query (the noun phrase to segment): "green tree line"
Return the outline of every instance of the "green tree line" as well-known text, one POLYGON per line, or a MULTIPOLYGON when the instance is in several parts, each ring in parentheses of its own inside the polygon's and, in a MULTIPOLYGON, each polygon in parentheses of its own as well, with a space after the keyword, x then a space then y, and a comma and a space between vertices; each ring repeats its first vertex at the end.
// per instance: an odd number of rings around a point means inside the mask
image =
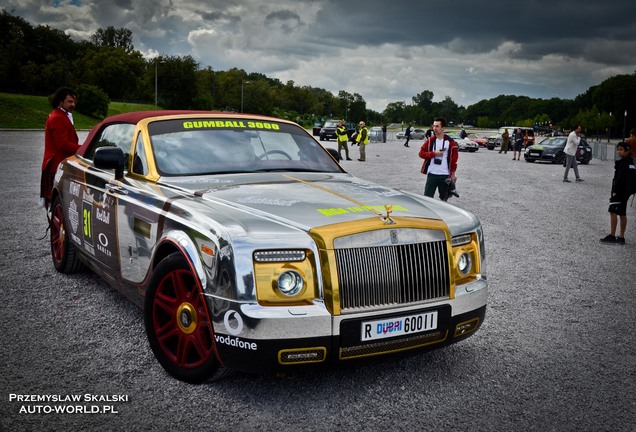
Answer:
MULTIPOLYGON (((466 107, 458 106, 448 95, 440 102, 433 102, 433 91, 423 90, 408 101, 390 102, 381 113, 368 109, 362 95, 342 90, 336 95, 322 88, 295 85, 294 81, 283 82, 256 72, 249 73, 236 67, 222 72, 200 65, 190 56, 160 56, 147 60, 134 48, 132 31, 124 28, 99 29, 88 41, 74 41, 62 31, 45 26, 33 26, 22 18, 3 10, 0 16, 0 92, 36 95, 49 95, 62 85, 80 88, 82 97, 97 100, 148 103, 167 109, 196 109, 247 112, 291 119, 307 126, 328 117, 343 118, 352 121, 365 120, 368 124, 397 123, 430 124, 434 117, 444 116, 454 125, 469 124, 484 128, 491 128, 505 125, 570 127, 575 123, 583 123, 588 133, 613 134, 620 135, 623 128, 635 127, 634 115, 636 108, 636 73, 611 77, 572 100, 554 98, 546 100, 519 96, 501 95, 466 107), (633 113, 625 119, 623 113, 633 113)), ((93 103, 86 113, 98 116, 105 115, 98 103, 93 103)))

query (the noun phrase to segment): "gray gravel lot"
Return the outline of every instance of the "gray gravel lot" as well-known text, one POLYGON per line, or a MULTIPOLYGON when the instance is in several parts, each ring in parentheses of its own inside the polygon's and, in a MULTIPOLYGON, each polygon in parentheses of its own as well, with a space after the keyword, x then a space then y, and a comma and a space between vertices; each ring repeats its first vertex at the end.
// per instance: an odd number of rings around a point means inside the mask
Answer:
MULTIPOLYGON (((609 221, 607 210, 613 162, 595 160, 579 169, 585 183, 562 183, 563 166, 512 161, 512 156, 482 149, 475 153, 460 153, 457 187, 461 197, 450 202, 481 217, 486 239, 490 302, 485 323, 473 338, 440 350, 394 362, 356 368, 279 376, 236 374, 220 382, 196 386, 178 382, 166 374, 153 357, 144 334, 142 312, 91 273, 68 276, 58 274, 51 263, 44 211, 37 207, 43 131, 0 131, 1 266, 0 291, 0 431, 136 430, 291 431, 444 431, 633 431, 636 424, 636 204, 628 209, 627 246, 602 246, 597 240, 608 233, 609 221), (102 396, 122 395, 127 400, 53 403, 16 401, 17 395, 102 396), (117 413, 48 413, 47 408, 72 405, 110 407, 117 413)), ((422 192, 425 177, 419 173, 418 142, 406 149, 399 141, 369 144, 366 163, 357 162, 357 147, 351 147, 354 161, 343 161, 344 167, 358 177, 410 191, 422 192)))

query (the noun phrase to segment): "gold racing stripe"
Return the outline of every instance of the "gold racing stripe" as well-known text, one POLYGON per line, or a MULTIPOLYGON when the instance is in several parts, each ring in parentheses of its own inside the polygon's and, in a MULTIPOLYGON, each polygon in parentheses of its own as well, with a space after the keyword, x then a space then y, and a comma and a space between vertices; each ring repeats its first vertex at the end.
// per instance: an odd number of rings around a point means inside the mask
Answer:
POLYGON ((369 206, 367 206, 351 197, 344 195, 340 193, 324 187, 310 182, 287 175, 282 175, 288 178, 299 182, 332 194, 349 201, 359 206, 372 212, 378 216, 383 216, 382 213, 369 206))

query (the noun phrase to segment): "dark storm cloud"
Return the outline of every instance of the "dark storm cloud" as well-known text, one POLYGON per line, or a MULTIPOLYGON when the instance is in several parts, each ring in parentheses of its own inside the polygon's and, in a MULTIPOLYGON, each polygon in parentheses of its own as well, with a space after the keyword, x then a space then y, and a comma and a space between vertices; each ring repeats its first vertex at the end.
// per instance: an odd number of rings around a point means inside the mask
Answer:
MULTIPOLYGON (((598 50, 581 51, 589 40, 604 41, 609 44, 614 41, 633 41, 636 37, 636 7, 632 0, 590 1, 550 1, 542 0, 522 3, 508 1, 475 1, 471 0, 436 2, 370 2, 363 0, 350 0, 345 2, 333 1, 332 6, 321 9, 312 31, 322 38, 342 44, 346 41, 360 45, 376 46, 391 43, 408 46, 433 45, 445 47, 460 54, 469 52, 484 53, 494 50, 502 43, 508 41, 529 46, 514 53, 518 58, 536 59, 544 55, 559 54, 568 56, 595 55, 598 50)), ((624 65, 625 60, 619 55, 611 57, 605 53, 602 60, 624 65)))
POLYGON ((55 4, 45 0, 0 0, 3 7, 35 25, 42 24, 65 31, 75 39, 88 39, 97 29, 109 26, 129 28, 132 32, 135 46, 145 57, 190 55, 203 66, 223 71, 234 67, 298 84, 324 88, 336 94, 341 90, 362 95, 372 109, 383 110, 387 103, 398 101, 410 102, 411 97, 425 90, 433 91, 437 102, 447 96, 464 106, 503 94, 514 94, 545 98, 572 98, 611 76, 634 72, 636 68, 636 8, 633 0, 580 1, 564 0, 511 1, 507 0, 448 0, 439 2, 346 0, 117 0, 110 1, 58 0, 55 4))
POLYGON ((287 10, 283 10, 270 13, 265 17, 264 23, 266 27, 279 26, 286 30, 291 31, 303 25, 301 18, 297 13, 287 10))

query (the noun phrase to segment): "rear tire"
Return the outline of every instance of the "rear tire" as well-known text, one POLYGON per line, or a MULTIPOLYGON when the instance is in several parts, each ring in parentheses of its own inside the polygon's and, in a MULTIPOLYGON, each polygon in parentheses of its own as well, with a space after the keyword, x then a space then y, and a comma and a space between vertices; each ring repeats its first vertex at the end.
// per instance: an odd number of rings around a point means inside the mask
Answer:
POLYGON ((221 378, 228 374, 229 369, 223 367, 217 357, 211 320, 199 280, 193 272, 188 262, 181 253, 175 252, 161 261, 153 271, 145 298, 144 317, 147 337, 153 353, 163 368, 171 375, 180 380, 191 383, 200 383, 221 378))
POLYGON ((58 272, 67 274, 76 273, 84 269, 84 265, 79 259, 77 250, 75 245, 71 243, 67 237, 61 198, 57 196, 54 201, 52 207, 50 226, 50 242, 52 258, 55 268, 58 272))

